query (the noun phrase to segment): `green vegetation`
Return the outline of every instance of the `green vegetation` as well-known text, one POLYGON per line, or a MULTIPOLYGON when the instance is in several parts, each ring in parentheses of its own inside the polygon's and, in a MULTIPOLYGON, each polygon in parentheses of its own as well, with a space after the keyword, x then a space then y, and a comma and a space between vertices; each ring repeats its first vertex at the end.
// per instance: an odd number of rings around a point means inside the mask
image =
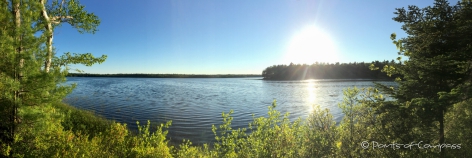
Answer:
MULTIPOLYGON (((450 6, 448 2, 444 0, 436 0, 434 6, 421 9, 415 6, 409 6, 408 11, 403 8, 397 10, 394 20, 403 24, 402 28, 409 36, 396 40, 396 35, 392 33, 391 38, 399 50, 398 54, 409 58, 401 65, 389 65, 382 68, 388 75, 401 74, 403 78, 396 78, 400 89, 394 89, 381 85, 377 85, 384 93, 392 96, 398 100, 394 105, 389 107, 385 107, 385 111, 403 111, 410 114, 409 118, 411 126, 405 127, 402 131, 416 133, 419 129, 421 133, 410 135, 399 136, 400 139, 417 140, 425 140, 436 141, 440 144, 446 143, 445 120, 446 113, 454 104, 459 103, 472 98, 472 93, 470 93, 472 80, 472 21, 472 5, 470 2, 460 3, 450 6)), ((444 150, 441 153, 442 157, 449 150, 444 150)), ((400 56, 397 60, 401 60, 400 56)))
MULTIPOLYGON (((88 66, 105 61, 106 55, 96 59, 92 54, 65 53, 61 56, 56 56, 52 44, 54 29, 60 26, 65 22, 69 23, 81 33, 87 32, 94 33, 100 21, 93 13, 87 13, 77 0, 62 1, 56 0, 51 3, 44 1, 5 0, 0 2, 0 106, 0 141, 5 155, 14 155, 26 151, 28 155, 37 152, 46 152, 41 150, 49 150, 48 145, 56 144, 42 144, 36 147, 28 145, 28 141, 34 141, 42 143, 42 130, 48 132, 45 128, 53 128, 49 132, 62 132, 62 126, 56 126, 57 122, 49 122, 60 117, 53 112, 47 116, 48 111, 53 110, 51 104, 62 100, 65 96, 71 92, 75 85, 64 85, 70 64, 83 64, 88 66), (21 146, 28 147, 22 150, 21 146), (12 146, 14 150, 8 150, 12 146), (27 142, 17 144, 23 141, 27 142), (32 131, 35 129, 40 131, 32 131)), ((73 136, 73 133, 62 133, 66 135, 73 136)), ((60 137, 51 141, 61 141, 60 137)), ((43 133, 46 137, 52 133, 43 133)))
MULTIPOLYGON (((351 63, 340 63, 338 62, 334 64, 322 63, 317 62, 311 65, 303 64, 304 65, 299 64, 281 65, 276 65, 268 67, 262 72, 262 76, 263 76, 265 80, 295 80, 318 79, 360 79, 383 80, 392 80, 400 75, 389 76, 379 70, 375 70, 373 71, 369 69, 371 64, 362 62, 358 63, 357 62, 351 63)), ((386 65, 400 65, 402 62, 388 61, 386 60, 382 62, 376 61, 372 62, 373 65, 377 67, 383 67, 386 65)))
MULTIPOLYGON (((380 92, 373 88, 363 89, 352 88, 344 91, 345 99, 339 106, 345 115, 344 119, 337 125, 328 109, 322 109, 318 106, 314 107, 312 112, 306 120, 288 120, 289 114, 282 115, 279 111, 275 110, 276 102, 268 107, 268 117, 254 118, 247 128, 241 129, 231 129, 232 111, 222 114, 223 121, 221 125, 212 127, 216 143, 199 146, 193 146, 191 141, 186 140, 177 146, 173 146, 168 143, 166 128, 170 126, 171 122, 158 125, 155 131, 150 131, 150 123, 139 127, 139 131, 135 134, 129 130, 126 125, 106 120, 88 111, 80 110, 59 102, 54 103, 50 106, 21 108, 19 114, 25 119, 19 126, 13 143, 8 145, 3 144, 1 150, 3 156, 20 157, 365 157, 428 157, 439 156, 440 151, 438 147, 421 149, 414 145, 411 149, 402 145, 398 148, 392 145, 385 147, 378 144, 414 144, 419 142, 398 139, 397 135, 402 133, 394 133, 402 119, 396 118, 390 118, 391 114, 382 114, 376 113, 383 105, 392 103, 385 100, 380 92), (369 145, 365 150, 361 143, 368 141, 369 145), (33 119, 28 117, 38 117, 33 121, 28 121, 33 119)), ((472 153, 468 147, 472 144, 472 128, 470 124, 472 120, 472 98, 454 105, 446 114, 445 130, 449 133, 446 137, 449 144, 456 144, 456 148, 448 147, 447 157, 472 156, 472 153)), ((430 144, 435 147, 438 142, 429 142, 423 141, 421 145, 430 144)), ((415 131, 419 133, 428 131, 415 131)))
POLYGON ((261 75, 253 74, 99 74, 79 73, 70 73, 66 76, 69 77, 107 77, 136 78, 235 78, 254 77, 261 77, 261 75))
MULTIPOLYGON (((68 22, 81 32, 94 32, 99 20, 95 15, 87 13, 77 1, 55 1, 48 6, 44 1, 26 1, 14 0, 0 2, 0 91, 0 155, 7 157, 472 157, 472 85, 472 2, 464 1, 452 6, 444 0, 436 0, 433 6, 420 9, 415 6, 409 6, 408 11, 402 8, 397 10, 394 20, 403 23, 402 29, 410 36, 397 40, 394 33, 391 38, 399 50, 399 54, 409 58, 403 62, 391 62, 380 65, 373 63, 368 67, 378 72, 380 68, 390 77, 395 77, 399 87, 395 88, 377 84, 376 88, 359 89, 355 88, 344 90, 344 101, 338 105, 344 114, 342 121, 337 125, 329 111, 316 106, 306 120, 288 120, 288 114, 283 115, 275 109, 276 101, 268 109, 268 117, 254 118, 247 128, 233 129, 231 125, 233 112, 223 113, 223 124, 211 128, 215 135, 215 143, 194 147, 189 139, 177 146, 170 145, 166 137, 171 121, 160 125, 151 132, 150 122, 143 126, 138 126, 138 132, 132 133, 126 125, 101 118, 88 111, 78 110, 60 102, 75 87, 63 85, 69 64, 84 64, 88 66, 103 62, 107 56, 96 58, 89 54, 66 54, 60 57, 55 56, 52 47, 52 34, 55 27, 60 26, 60 22, 68 22), (395 99, 390 101, 385 99, 384 94, 395 99)), ((302 66, 290 65, 281 67, 290 71, 279 73, 283 79, 299 79, 285 76, 297 76, 302 66)), ((263 74, 271 76, 276 73, 266 69, 263 74)), ((335 71, 328 69, 330 65, 320 64, 327 67, 324 71, 335 71)), ((367 64, 361 64, 360 68, 365 68, 367 64)))

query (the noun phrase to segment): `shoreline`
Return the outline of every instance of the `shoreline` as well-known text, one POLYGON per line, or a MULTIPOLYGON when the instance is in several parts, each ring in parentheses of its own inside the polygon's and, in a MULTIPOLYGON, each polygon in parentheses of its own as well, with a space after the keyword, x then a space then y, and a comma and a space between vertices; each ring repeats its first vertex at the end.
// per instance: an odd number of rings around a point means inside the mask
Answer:
POLYGON ((259 80, 272 81, 309 81, 326 82, 336 82, 353 81, 396 81, 393 79, 313 79, 297 80, 291 80, 275 79, 263 79, 265 78, 259 80))
POLYGON ((75 73, 71 73, 66 76, 67 77, 102 77, 123 78, 239 78, 258 77, 262 77, 262 75, 254 74, 85 74, 75 73))

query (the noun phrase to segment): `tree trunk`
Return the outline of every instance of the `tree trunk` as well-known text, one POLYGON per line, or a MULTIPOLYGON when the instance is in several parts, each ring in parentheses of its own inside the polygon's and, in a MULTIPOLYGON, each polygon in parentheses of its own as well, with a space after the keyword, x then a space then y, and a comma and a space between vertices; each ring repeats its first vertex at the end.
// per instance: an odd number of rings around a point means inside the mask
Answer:
POLYGON ((42 10, 42 15, 46 23, 47 23, 45 27, 46 31, 47 41, 46 45, 47 49, 47 58, 45 62, 45 72, 49 72, 51 64, 52 54, 53 49, 52 48, 53 35, 52 24, 50 19, 48 15, 46 10, 45 5, 46 2, 43 0, 41 0, 42 10))
MULTIPOLYGON (((439 144, 443 145, 445 141, 444 128, 444 109, 442 109, 440 113, 440 117, 439 124, 440 122, 439 137, 439 144)), ((445 157, 446 148, 442 148, 441 151, 441 157, 445 157)))
MULTIPOLYGON (((21 89, 19 90, 14 91, 14 99, 11 105, 10 128, 10 135, 11 139, 13 139, 15 134, 17 119, 17 109, 21 98, 20 93, 21 89)), ((14 67, 14 74, 15 81, 20 82, 21 82, 22 73, 21 70, 24 61, 25 60, 21 59, 22 47, 21 43, 22 37, 21 33, 16 32, 15 34, 15 38, 18 45, 16 49, 16 53, 18 61, 18 66, 14 67)), ((16 27, 15 30, 21 29, 21 17, 20 4, 20 0, 16 0, 18 1, 12 1, 12 9, 15 19, 15 23, 16 27)))

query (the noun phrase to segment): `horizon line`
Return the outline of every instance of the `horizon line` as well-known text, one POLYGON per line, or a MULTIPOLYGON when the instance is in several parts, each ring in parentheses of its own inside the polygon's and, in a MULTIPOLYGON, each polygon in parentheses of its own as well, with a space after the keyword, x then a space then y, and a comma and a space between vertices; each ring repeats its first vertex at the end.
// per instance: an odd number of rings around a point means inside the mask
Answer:
POLYGON ((80 73, 74 72, 76 73, 67 73, 70 74, 88 74, 105 75, 109 75, 124 74, 128 75, 133 74, 143 74, 160 75, 263 75, 261 74, 194 74, 186 73, 188 74, 182 73, 82 73, 78 72, 80 73))

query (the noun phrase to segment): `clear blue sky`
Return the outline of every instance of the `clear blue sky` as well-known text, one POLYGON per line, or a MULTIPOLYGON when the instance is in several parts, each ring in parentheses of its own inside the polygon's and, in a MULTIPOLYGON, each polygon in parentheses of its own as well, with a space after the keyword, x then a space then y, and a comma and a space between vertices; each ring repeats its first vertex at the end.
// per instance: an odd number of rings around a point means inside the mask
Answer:
POLYGON ((94 34, 81 34, 66 24, 55 30, 54 45, 59 55, 65 52, 86 53, 90 52, 97 56, 105 53, 109 57, 104 63, 90 67, 73 65, 73 68, 78 68, 88 73, 162 73, 207 74, 260 74, 266 67, 281 64, 289 64, 291 59, 293 63, 312 61, 327 61, 354 62, 395 59, 398 55, 395 47, 390 39, 390 34, 395 32, 400 38, 406 35, 400 28, 401 24, 393 21, 395 8, 407 7, 409 5, 416 5, 422 8, 433 4, 433 0, 394 0, 390 1, 378 0, 273 0, 165 0, 129 1, 119 0, 113 1, 81 0, 87 11, 95 13, 101 20, 99 31, 94 34), (293 51, 302 50, 307 52, 297 54, 293 51))

